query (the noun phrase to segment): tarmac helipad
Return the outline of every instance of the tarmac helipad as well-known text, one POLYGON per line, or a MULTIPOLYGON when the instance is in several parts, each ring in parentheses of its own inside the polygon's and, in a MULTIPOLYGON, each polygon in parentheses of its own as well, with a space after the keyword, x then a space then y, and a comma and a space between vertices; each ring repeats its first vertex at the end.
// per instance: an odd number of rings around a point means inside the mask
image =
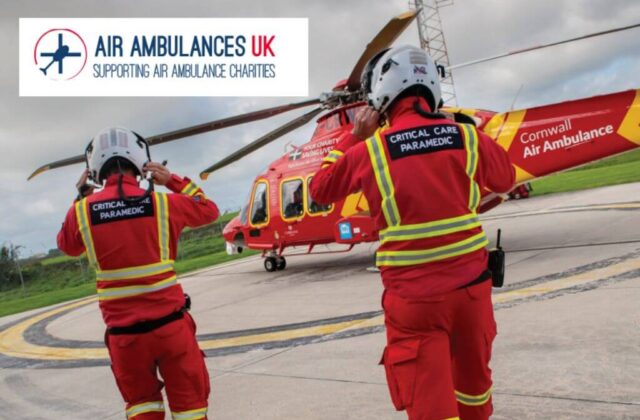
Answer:
MULTIPOLYGON (((495 419, 640 419, 640 183, 506 203, 485 217, 485 227, 491 237, 499 226, 503 231, 503 245, 508 252, 507 288, 493 290, 499 333, 493 350, 495 419)), ((368 271, 374 246, 360 246, 352 253, 289 258, 285 272, 266 273, 256 257, 199 272, 181 280, 194 300, 194 315, 212 379, 210 419, 400 419, 406 416, 395 413, 389 400, 382 368, 377 365, 385 341, 380 308, 381 285, 378 274, 368 271)), ((124 417, 122 402, 108 367, 102 339, 104 330, 95 300, 91 298, 0 319, 0 419, 116 419, 124 417)))

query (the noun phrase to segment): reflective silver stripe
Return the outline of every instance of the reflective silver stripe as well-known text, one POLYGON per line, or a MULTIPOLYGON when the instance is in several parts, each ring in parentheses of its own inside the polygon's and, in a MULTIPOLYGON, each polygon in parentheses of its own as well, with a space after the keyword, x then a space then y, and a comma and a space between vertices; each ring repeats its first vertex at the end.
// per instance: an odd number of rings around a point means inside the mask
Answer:
POLYGON ((479 249, 487 245, 488 241, 484 233, 484 231, 465 240, 448 245, 427 250, 393 251, 381 251, 376 254, 376 264, 379 266, 398 266, 419 264, 436 261, 469 253, 479 249))
POLYGON ((87 200, 85 198, 75 203, 76 218, 77 220, 80 234, 86 249, 87 256, 89 263, 97 268, 99 268, 92 236, 88 219, 87 200))
POLYGON ((405 225, 397 227, 393 227, 379 233, 381 242, 421 239, 445 235, 470 229, 480 226, 480 222, 477 216, 473 215, 466 215, 462 217, 449 219, 432 223, 409 225, 405 225))
POLYGON ((149 412, 164 412, 164 406, 163 402, 157 401, 152 402, 148 402, 140 404, 133 406, 126 410, 127 420, 138 415, 143 414, 149 412))
POLYGON ((467 141, 466 146, 468 158, 467 161, 467 169, 466 167, 467 174, 470 179, 470 186, 469 207, 473 212, 477 208, 480 198, 480 193, 478 184, 475 181, 475 175, 477 170, 478 160, 478 136, 475 128, 467 124, 462 124, 464 134, 467 141))
POLYGON ((175 420, 195 420, 204 418, 207 414, 208 408, 204 406, 204 408, 180 412, 172 412, 172 418, 175 420))
POLYGON ((114 270, 96 270, 96 279, 97 281, 135 279, 136 278, 165 273, 174 270, 174 261, 166 261, 160 263, 114 270))
POLYGON ((170 236, 169 229, 169 212, 167 198, 165 194, 161 193, 155 193, 157 209, 158 209, 157 220, 160 257, 161 260, 170 260, 170 255, 169 240, 170 236))
POLYGON ((366 142, 370 158, 375 175, 379 190, 382 196, 382 206, 386 221, 388 226, 395 226, 400 224, 399 217, 392 188, 393 188, 386 163, 386 159, 378 132, 373 137, 369 138, 366 142))
POLYGON ((177 277, 174 275, 166 279, 150 285, 129 286, 123 287, 111 288, 97 289, 98 297, 100 300, 120 298, 138 295, 157 291, 177 285, 177 277))

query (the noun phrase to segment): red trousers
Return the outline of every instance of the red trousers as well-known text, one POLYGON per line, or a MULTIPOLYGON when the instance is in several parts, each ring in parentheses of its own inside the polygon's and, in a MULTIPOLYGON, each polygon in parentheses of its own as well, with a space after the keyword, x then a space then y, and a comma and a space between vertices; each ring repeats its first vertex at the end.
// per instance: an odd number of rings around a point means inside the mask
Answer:
POLYGON ((210 387, 209 378, 202 353, 195 338, 195 323, 189 314, 185 313, 183 318, 172 322, 148 333, 127 335, 107 335, 106 340, 117 385, 126 403, 126 414, 128 419, 143 420, 164 420, 165 416, 161 391, 166 385, 166 392, 173 419, 180 420, 206 419, 210 387), (158 370, 164 382, 157 377, 158 370))
POLYGON ((388 343, 381 362, 385 367, 391 398, 397 410, 406 410, 410 420, 436 420, 451 419, 474 420, 488 419, 492 412, 492 383, 489 365, 492 343, 496 334, 496 327, 491 299, 491 280, 476 285, 418 301, 404 299, 387 292, 383 298, 383 304, 388 343))

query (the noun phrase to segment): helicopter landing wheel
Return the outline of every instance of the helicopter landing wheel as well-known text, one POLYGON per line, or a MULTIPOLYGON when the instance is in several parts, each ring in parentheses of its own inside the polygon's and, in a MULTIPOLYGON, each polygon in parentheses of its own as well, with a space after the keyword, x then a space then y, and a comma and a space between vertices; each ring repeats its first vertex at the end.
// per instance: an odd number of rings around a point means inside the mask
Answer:
POLYGON ((276 269, 279 271, 284 270, 286 267, 286 259, 283 257, 278 257, 276 260, 276 269))
POLYGON ((275 272, 277 269, 277 261, 275 257, 266 257, 264 260, 264 266, 266 271, 269 272, 275 272))

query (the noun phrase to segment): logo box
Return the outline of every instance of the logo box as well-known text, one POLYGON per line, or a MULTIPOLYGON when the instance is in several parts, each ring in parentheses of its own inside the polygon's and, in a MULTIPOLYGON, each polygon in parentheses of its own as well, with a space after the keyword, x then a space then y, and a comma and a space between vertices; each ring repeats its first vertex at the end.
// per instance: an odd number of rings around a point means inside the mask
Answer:
POLYGON ((19 22, 19 96, 308 96, 308 20, 304 18, 97 18, 48 18, 42 19, 22 18, 19 22))

